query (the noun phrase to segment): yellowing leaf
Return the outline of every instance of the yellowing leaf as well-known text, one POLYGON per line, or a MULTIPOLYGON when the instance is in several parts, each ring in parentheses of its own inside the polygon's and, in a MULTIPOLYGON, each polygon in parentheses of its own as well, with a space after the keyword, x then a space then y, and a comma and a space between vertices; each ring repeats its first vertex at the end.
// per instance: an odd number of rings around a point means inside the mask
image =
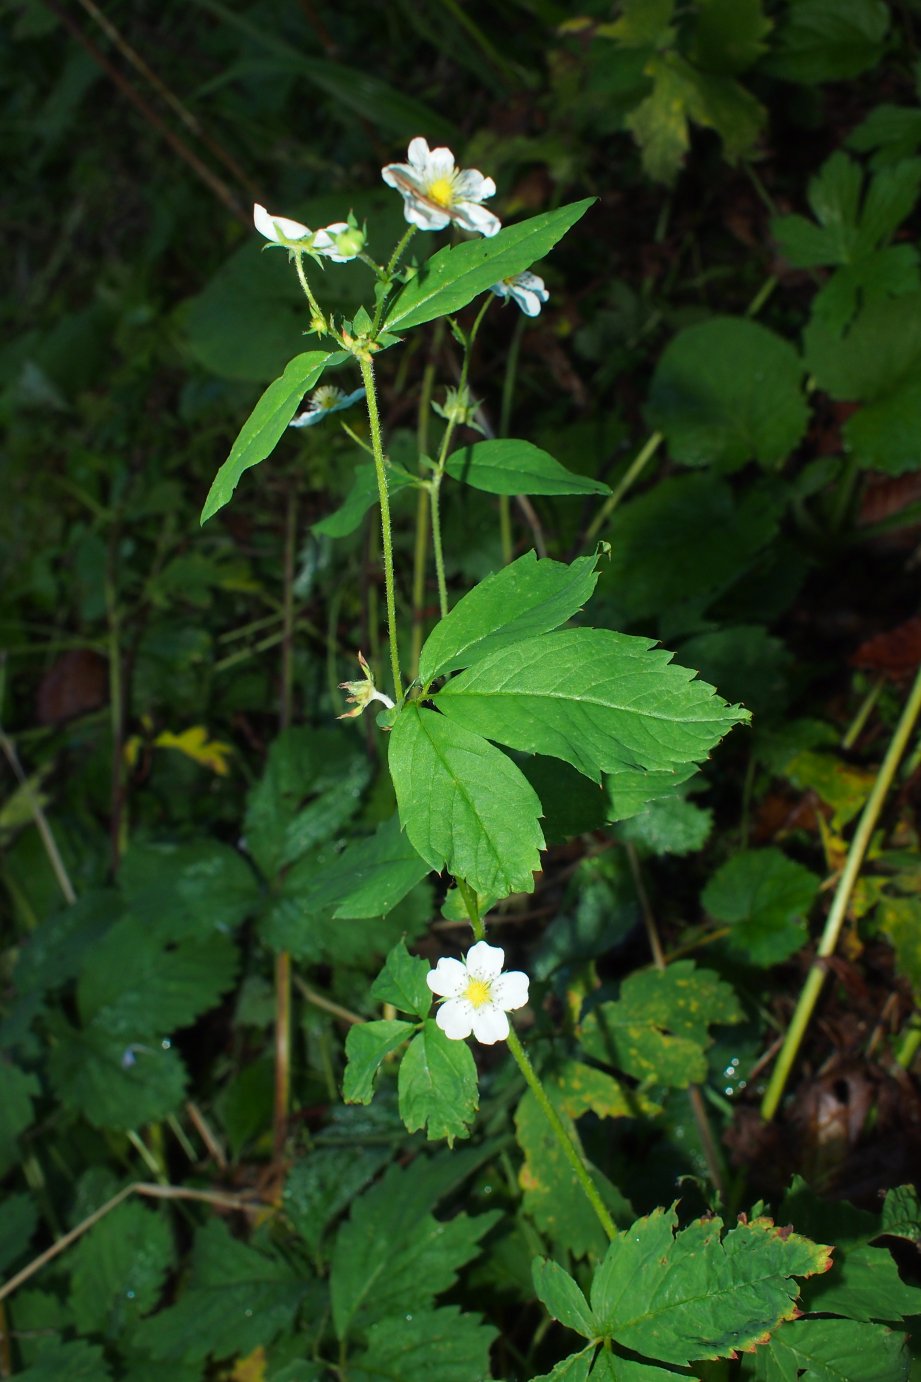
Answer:
POLYGON ((232 1371, 228 1376, 227 1382, 265 1382, 267 1361, 265 1350, 261 1345, 245 1357, 237 1360, 232 1371))
POLYGON ((176 749, 201 766, 208 768, 220 776, 226 776, 229 770, 227 760, 234 751, 232 745, 221 741, 208 739, 208 731, 204 726, 196 725, 178 734, 168 730, 161 732, 154 741, 155 746, 176 749))

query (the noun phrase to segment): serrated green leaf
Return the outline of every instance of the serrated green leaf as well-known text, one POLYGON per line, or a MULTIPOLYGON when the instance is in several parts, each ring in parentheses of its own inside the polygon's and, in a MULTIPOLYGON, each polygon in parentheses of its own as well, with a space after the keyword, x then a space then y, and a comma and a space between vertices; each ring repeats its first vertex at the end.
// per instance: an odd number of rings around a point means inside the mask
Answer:
POLYGON ((809 85, 852 78, 876 64, 883 51, 882 45, 889 27, 890 18, 887 6, 880 0, 798 0, 788 6, 777 31, 774 48, 763 66, 772 74, 787 80, 809 85))
MULTIPOLYGON (((378 503, 379 494, 374 462, 361 462, 355 469, 352 487, 342 504, 332 513, 312 525, 314 532, 330 538, 341 538, 354 532, 369 509, 378 503)), ((417 487, 418 482, 401 467, 387 462, 386 469, 388 492, 391 498, 404 489, 417 487)))
POLYGON ((33 1099, 39 1095, 41 1087, 36 1074, 21 1069, 0 1058, 0 1176, 19 1160, 18 1137, 31 1125, 33 1118, 33 1099))
POLYGON ((62 1018, 55 1022, 55 1043, 50 1054, 49 1071, 52 1087, 61 1103, 97 1127, 127 1130, 160 1120, 175 1112, 185 1096, 187 1072, 178 1052, 160 1043, 137 1043, 97 1021, 83 1029, 72 1028, 62 1018))
POLYGON ((282 375, 270 385, 262 395, 240 432, 227 459, 216 474, 200 517, 201 525, 229 502, 243 473, 264 460, 271 453, 293 417, 305 393, 314 387, 327 366, 345 361, 349 357, 343 352, 311 351, 299 355, 289 362, 282 375))
POLYGON ((858 1377, 861 1382, 907 1382, 911 1360, 904 1335, 895 1333, 884 1326, 839 1319, 799 1319, 785 1325, 754 1354, 752 1375, 761 1382, 850 1382, 858 1377))
POLYGON ((921 995, 921 898, 884 896, 880 901, 875 912, 876 921, 894 947, 898 972, 908 979, 916 995, 921 995))
POLYGON ((386 916, 430 871, 400 828, 398 815, 380 825, 372 836, 354 841, 328 864, 318 865, 312 874, 306 905, 323 909, 331 906, 334 917, 352 920, 386 916))
POLYGON ((214 933, 229 934, 258 908, 262 892, 250 864, 235 850, 211 838, 185 842, 131 843, 119 869, 119 885, 131 915, 163 943, 214 933))
POLYGON ((479 443, 454 452, 447 460, 446 471, 455 479, 485 492, 503 495, 608 495, 612 491, 604 482, 573 474, 548 453, 524 440, 498 439, 479 443))
POLYGON ((519 769, 487 740, 439 714, 410 702, 401 712, 390 735, 389 762, 402 824, 418 853, 437 871, 446 868, 456 878, 463 879, 478 892, 503 897, 513 892, 531 892, 544 840, 538 824, 541 804, 519 769))
POLYGON ((712 1041, 708 1031, 709 1024, 739 1022, 743 1016, 732 988, 711 971, 697 969, 692 961, 682 960, 672 964, 665 970, 644 970, 633 974, 624 981, 618 1001, 602 1003, 588 1013, 582 1025, 581 1041, 584 1052, 639 1079, 680 1088, 704 1080, 706 1073, 705 1051, 712 1041))
POLYGON ((588 1382, 589 1374, 596 1348, 594 1343, 578 1353, 570 1355, 558 1363, 551 1372, 532 1379, 532 1382, 588 1382))
POLYGON ((79 974, 87 954, 124 912, 124 902, 114 889, 89 889, 71 905, 55 911, 35 929, 24 943, 17 959, 14 973, 17 991, 24 994, 42 994, 65 983, 79 974))
POLYGON ((78 1009, 85 1025, 97 1023, 134 1041, 154 1040, 181 1027, 190 1026, 199 1015, 216 1005, 222 995, 233 985, 238 965, 237 949, 231 939, 216 933, 193 939, 168 948, 130 915, 117 922, 95 949, 80 978, 77 991, 78 1009))
POLYGON ((730 925, 729 946, 753 964, 766 966, 778 963, 796 951, 806 940, 806 919, 818 892, 820 881, 816 875, 774 847, 741 851, 726 862, 706 885, 701 899, 703 907, 717 920, 730 925))
POLYGON ((387 955, 384 967, 373 983, 370 997, 381 1003, 391 1003, 399 1010, 422 1018, 426 1017, 432 1007, 433 995, 425 979, 430 970, 430 964, 420 957, 410 955, 402 938, 387 955))
POLYGON ((445 1138, 452 1147, 456 1138, 467 1138, 479 1104, 477 1073, 473 1056, 466 1042, 449 1040, 433 1020, 427 1019, 401 1060, 398 1081, 400 1114, 409 1133, 425 1129, 428 1140, 445 1138))
POLYGON ((887 1190, 882 1212, 881 1231, 887 1235, 903 1238, 914 1243, 921 1242, 921 1200, 915 1187, 911 1185, 904 1185, 887 1190))
POLYGON ((361 791, 369 780, 370 770, 366 755, 344 738, 340 730, 299 727, 282 732, 270 747, 263 777, 248 794, 245 821, 246 847, 264 874, 270 879, 317 844, 331 838, 357 810, 361 791))
POLYGON ((168 1223, 162 1215, 135 1201, 119 1205, 95 1225, 78 1243, 69 1256, 71 1283, 70 1303, 79 1331, 89 1334, 99 1333, 108 1338, 117 1337, 132 1329, 140 1317, 149 1313, 158 1302, 172 1258, 172 1239, 168 1223))
POLYGON ((402 290, 391 306, 383 325, 385 332, 401 331, 458 311, 495 283, 525 270, 544 256, 585 213, 594 202, 595 198, 588 198, 550 212, 543 213, 517 225, 503 228, 495 235, 439 250, 402 290))
POLYGON ((495 1222, 496 1214, 486 1214, 472 1218, 462 1213, 443 1223, 428 1213, 439 1194, 428 1185, 428 1165, 416 1163, 404 1170, 394 1165, 377 1184, 355 1201, 348 1221, 339 1229, 333 1254, 330 1281, 333 1322, 340 1340, 355 1330, 402 1313, 427 1310, 437 1295, 453 1286, 460 1268, 479 1254, 479 1240, 495 1222))
POLYGON ((112 1376, 101 1348, 81 1340, 65 1343, 55 1341, 44 1345, 35 1361, 21 1371, 17 1371, 17 1382, 61 1382, 65 1378, 70 1382, 109 1382, 112 1376))
POLYGON ((435 678, 467 666, 516 641, 557 628, 578 612, 591 597, 598 579, 596 556, 579 558, 570 565, 538 557, 531 550, 500 571, 485 578, 456 604, 452 611, 435 626, 422 648, 418 673, 423 686, 428 686, 435 678))
POLYGON ((621 17, 605 29, 605 34, 623 46, 664 46, 672 36, 671 23, 675 7, 675 0, 623 0, 621 17))
POLYGON ((313 1253, 317 1252, 329 1225, 391 1160, 390 1149, 358 1146, 340 1147, 315 1147, 295 1162, 286 1179, 283 1198, 285 1212, 294 1229, 304 1240, 313 1253))
POLYGON ((654 799, 644 809, 622 824, 617 833, 620 838, 658 856, 672 855, 681 856, 701 850, 712 829, 712 811, 700 807, 674 792, 669 795, 654 799))
POLYGON ((620 1234, 612 1243, 592 1282, 591 1307, 600 1330, 634 1352, 675 1364, 732 1356, 738 1350, 751 1349, 764 1335, 795 1315, 797 1287, 792 1278, 827 1270, 829 1250, 761 1218, 732 1227, 721 1241, 722 1222, 716 1218, 699 1220, 676 1234, 677 1214, 659 1208, 620 1234))
POLYGON ((916 204, 921 186, 921 160, 911 159, 882 169, 869 180, 862 206, 863 173, 861 167, 839 150, 829 158, 809 185, 808 198, 818 225, 800 216, 774 218, 771 228, 782 252, 791 264, 801 267, 846 264, 871 254, 885 244, 911 212, 916 204))
POLYGON ((754 458, 767 468, 781 463, 804 436, 809 414, 801 389, 803 366, 793 347, 763 326, 749 320, 723 316, 686 328, 671 341, 660 359, 652 381, 647 412, 653 426, 664 432, 674 458, 691 466, 713 465, 731 471, 754 458))
POLYGON ((671 653, 654 649, 653 641, 599 629, 575 628, 524 640, 493 653, 450 680, 437 697, 437 706, 453 723, 519 750, 563 759, 595 782, 605 773, 632 768, 640 772, 680 768, 703 759, 732 726, 749 717, 741 707, 729 707, 708 684, 693 679, 694 673, 671 662, 671 653))
POLYGON ((753 95, 730 76, 700 71, 673 50, 651 54, 643 71, 653 82, 651 94, 631 111, 625 122, 634 135, 641 149, 644 169, 651 178, 666 183, 672 182, 679 171, 690 143, 689 123, 693 122, 716 131, 723 143, 726 160, 732 163, 752 149, 765 119, 765 111, 753 95))
POLYGON ((214 1218, 196 1233, 189 1282, 177 1302, 138 1324, 135 1341, 157 1360, 199 1360, 211 1354, 222 1357, 251 1353, 256 1347, 266 1347, 282 1332, 291 1328, 297 1310, 314 1284, 301 1267, 293 1267, 278 1252, 261 1250, 234 1238, 225 1224, 214 1218))
POLYGON ((921 1314, 921 1288, 903 1282, 891 1253, 887 1249, 861 1244, 837 1253, 831 1271, 809 1285, 805 1300, 808 1313, 835 1314, 862 1321, 900 1321, 910 1316, 921 1314))
POLYGON ((551 1316, 562 1324, 589 1339, 596 1339, 599 1334, 590 1308, 580 1288, 570 1275, 554 1261, 540 1257, 534 1259, 532 1270, 535 1292, 551 1316))
POLYGON ((707 71, 725 75, 732 75, 745 70, 755 62, 767 48, 765 40, 772 27, 772 22, 764 14, 762 0, 698 0, 696 22, 690 53, 693 62, 707 71))
POLYGON ((489 1376, 489 1349, 498 1332, 495 1328, 483 1324, 479 1316, 462 1312, 455 1306, 447 1306, 432 1310, 420 1310, 381 1320, 368 1329, 366 1350, 350 1361, 349 1376, 356 1382, 378 1382, 382 1379, 397 1379, 401 1382, 430 1382, 433 1377, 440 1382, 477 1382, 489 1376))
POLYGON ((346 1103, 368 1104, 373 1097, 376 1077, 386 1056, 403 1044, 413 1033, 413 1024, 393 1019, 383 1019, 352 1026, 348 1033, 345 1046, 347 1061, 343 1083, 343 1098, 346 1103))

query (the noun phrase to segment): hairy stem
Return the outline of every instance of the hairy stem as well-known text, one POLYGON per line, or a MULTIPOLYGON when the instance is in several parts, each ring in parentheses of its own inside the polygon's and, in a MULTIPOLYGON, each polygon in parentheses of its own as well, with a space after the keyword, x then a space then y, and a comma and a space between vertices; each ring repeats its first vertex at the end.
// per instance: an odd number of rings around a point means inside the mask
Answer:
POLYGON ((359 362, 365 387, 374 462, 380 504, 383 557, 391 669, 396 701, 402 700, 404 692, 402 683, 397 635, 394 570, 391 517, 379 412, 372 360, 361 358, 359 362))
POLYGON ((806 980, 761 1106, 762 1117, 769 1122, 776 1112, 824 983, 827 960, 835 951, 864 858, 883 805, 921 709, 921 671, 919 671, 857 826, 817 950, 815 959, 806 980))
POLYGON ((591 1177, 575 1144, 547 1095, 513 1027, 508 1036, 508 1047, 550 1125, 559 1144, 609 1240, 613 1241, 617 1236, 617 1229, 591 1177))

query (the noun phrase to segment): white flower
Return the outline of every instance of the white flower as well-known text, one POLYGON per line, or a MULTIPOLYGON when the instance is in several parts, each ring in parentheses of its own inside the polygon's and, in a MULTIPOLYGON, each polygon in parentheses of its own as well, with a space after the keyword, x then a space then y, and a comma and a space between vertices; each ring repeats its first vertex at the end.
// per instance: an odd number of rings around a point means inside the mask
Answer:
POLYGON ((403 195, 405 220, 423 230, 441 230, 453 222, 465 230, 477 232, 486 237, 494 236, 502 226, 500 220, 480 203, 495 194, 496 188, 493 178, 485 177, 477 170, 458 170, 450 149, 442 147, 430 150, 425 138, 416 137, 408 145, 408 163, 394 163, 382 168, 383 181, 403 195))
POLYGON ((394 702, 389 696, 375 688, 373 677, 368 664, 362 653, 358 652, 358 660, 364 676, 363 681, 339 683, 339 688, 351 693, 346 696, 347 703, 355 704, 356 708, 337 717, 341 719, 359 717, 371 701, 379 701, 388 709, 394 709, 394 702))
POLYGON ((491 286, 491 291, 502 298, 513 300, 527 317, 535 317, 539 315, 543 303, 547 302, 549 295, 542 278, 530 272, 526 271, 509 277, 491 286))
POLYGON ((364 234, 349 222, 338 222, 316 231, 292 219, 271 215, 262 205, 254 204, 253 215, 255 228, 269 241, 289 248, 302 249, 340 263, 355 259, 363 248, 364 234))
POLYGON ((472 1033, 480 1043, 490 1045, 507 1038, 510 1030, 507 1012, 523 1007, 528 1000, 529 978, 521 971, 502 972, 504 950, 481 941, 471 946, 464 962, 451 958, 442 958, 427 976, 427 983, 432 992, 444 1000, 437 1011, 436 1022, 450 1040, 463 1040, 472 1033))
POLYGON ((347 395, 335 385, 322 385, 311 394, 306 408, 290 422, 289 426, 299 428, 313 426, 320 422, 330 414, 347 408, 365 396, 365 389, 361 387, 347 395))

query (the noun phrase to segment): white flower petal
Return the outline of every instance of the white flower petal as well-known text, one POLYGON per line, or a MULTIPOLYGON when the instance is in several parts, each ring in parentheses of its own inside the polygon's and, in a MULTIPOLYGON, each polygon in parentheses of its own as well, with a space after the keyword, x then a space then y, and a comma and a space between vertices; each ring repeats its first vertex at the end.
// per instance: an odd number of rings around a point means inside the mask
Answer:
POLYGON ((527 1003, 529 994, 529 977, 521 971, 510 971, 501 974, 492 981, 491 992, 493 1001, 506 1011, 516 1010, 522 1007, 527 1003))
POLYGON ((434 970, 429 971, 426 977, 426 982, 433 993, 440 997, 453 998, 465 991, 468 981, 467 967, 460 961, 450 957, 441 957, 434 970))
POLYGON ((477 979, 490 981, 500 974, 504 963, 504 950, 500 947, 495 947, 482 940, 472 946, 466 955, 466 966, 468 974, 477 979))
POLYGON ((473 1028, 474 1008, 466 999, 450 998, 436 1012, 436 1023, 450 1040, 462 1040, 469 1036, 473 1028))
POLYGON ((253 214, 255 228, 267 239, 276 243, 282 243, 280 236, 290 240, 296 240, 311 236, 312 232, 303 224, 285 217, 273 216, 262 206, 254 203, 253 214))
POLYGON ((453 220, 464 229, 476 232, 489 239, 501 229, 501 221, 489 210, 473 202, 462 202, 453 207, 453 220))
POLYGON ((430 150, 426 139, 422 137, 414 137, 411 141, 408 148, 408 157, 410 164, 420 171, 426 169, 430 156, 430 150))
POLYGON ((474 1037, 482 1044, 491 1045, 508 1038, 510 1028, 508 1019, 502 1009, 493 1004, 487 1004, 473 1010, 471 1022, 474 1037))
POLYGON ((456 169, 454 156, 451 150, 442 146, 430 151, 426 169, 427 179, 436 180, 444 178, 453 179, 456 169))
POLYGON ((413 198, 405 197, 404 214, 406 220, 420 229, 436 231, 446 228, 451 223, 451 217, 446 210, 413 198))
POLYGON ((468 201, 481 202, 494 195, 496 191, 496 185, 492 177, 485 177, 479 170, 469 169, 457 173, 454 185, 458 202, 468 201))

